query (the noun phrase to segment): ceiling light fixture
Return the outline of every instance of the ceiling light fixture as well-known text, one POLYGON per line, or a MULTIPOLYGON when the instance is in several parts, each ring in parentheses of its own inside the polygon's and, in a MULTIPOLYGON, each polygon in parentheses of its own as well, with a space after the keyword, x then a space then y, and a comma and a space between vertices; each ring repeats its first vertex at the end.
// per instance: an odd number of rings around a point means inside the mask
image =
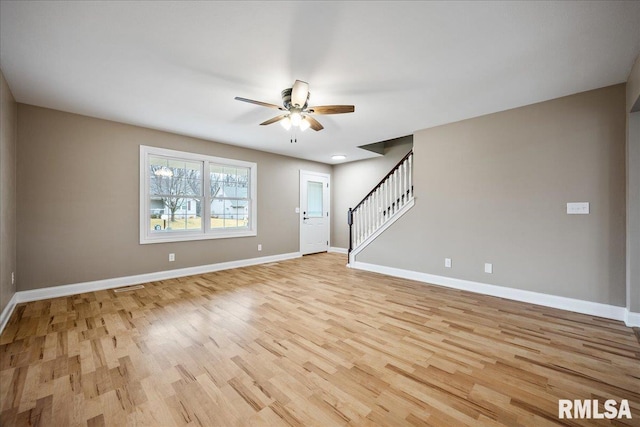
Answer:
POLYGON ((311 124, 306 117, 297 112, 294 112, 283 118, 280 123, 285 130, 289 130, 293 127, 299 127, 302 132, 309 128, 311 124))
POLYGON ((302 119, 300 113, 294 112, 295 113, 291 113, 289 117, 291 122, 291 125, 295 127, 297 127, 299 126, 302 119))
POLYGON ((291 120, 289 116, 286 117, 280 121, 281 124, 284 129, 288 130, 291 128, 292 124, 291 120))
POLYGON ((334 155, 330 158, 332 158, 332 160, 345 160, 346 158, 346 156, 344 155, 334 155))
POLYGON ((304 132, 304 131, 310 127, 310 123, 307 119, 303 117, 299 124, 300 130, 304 132))

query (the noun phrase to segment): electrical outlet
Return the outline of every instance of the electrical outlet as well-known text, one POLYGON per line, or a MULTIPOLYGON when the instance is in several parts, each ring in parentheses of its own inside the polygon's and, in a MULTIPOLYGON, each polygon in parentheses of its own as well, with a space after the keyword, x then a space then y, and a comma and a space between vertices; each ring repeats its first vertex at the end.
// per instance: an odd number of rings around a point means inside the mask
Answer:
POLYGON ((11 275, 11 285, 15 285, 15 272, 12 272, 11 275))
POLYGON ((492 274, 493 272, 493 270, 492 263, 485 263, 484 272, 487 273, 492 274))
POLYGON ((452 262, 451 258, 445 258, 445 267, 447 268, 451 268, 452 266, 452 262))
POLYGON ((260 251, 262 251, 262 245, 260 244, 258 244, 257 250, 260 251))
POLYGON ((174 262, 175 260, 175 255, 174 253, 170 253, 169 256, 169 262, 174 262))
POLYGON ((588 215, 590 212, 590 207, 589 202, 573 202, 565 204, 567 205, 567 214, 573 214, 573 215, 577 214, 588 215))

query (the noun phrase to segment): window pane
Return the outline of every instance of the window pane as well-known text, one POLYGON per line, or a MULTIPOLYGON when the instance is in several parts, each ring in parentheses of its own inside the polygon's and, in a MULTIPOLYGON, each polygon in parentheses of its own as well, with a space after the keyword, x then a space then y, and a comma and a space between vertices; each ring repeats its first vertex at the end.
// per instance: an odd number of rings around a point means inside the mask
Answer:
POLYGON ((200 162, 183 162, 177 163, 176 161, 176 166, 180 166, 175 168, 176 173, 175 176, 180 179, 180 183, 178 184, 178 188, 181 189, 182 193, 187 195, 200 196, 202 195, 201 177, 202 163, 200 162))
POLYGON ((210 193, 211 197, 219 197, 217 193, 221 190, 223 184, 224 168, 218 165, 210 165, 210 193))
POLYGON ((224 227, 224 219, 216 216, 212 216, 210 220, 211 221, 210 225, 211 229, 223 229, 224 227))
POLYGON ((239 199, 234 201, 234 206, 236 215, 238 222, 238 227, 248 227, 249 211, 249 200, 241 200, 239 199))
POLYGON ((152 233, 160 233, 190 230, 202 230, 201 210, 202 200, 202 174, 203 162, 149 155, 149 196, 150 200, 149 229, 152 233))
POLYGON ((236 168, 229 167, 225 167, 224 170, 223 187, 224 197, 235 197, 235 190, 236 186, 235 177, 236 168))
POLYGON ((150 195, 156 195, 171 194, 171 178, 158 175, 150 177, 149 185, 150 183, 150 195))
POLYGON ((211 198, 211 212, 210 225, 212 229, 227 229, 248 228, 249 220, 249 186, 250 168, 215 164, 211 164, 209 172, 211 198))
POLYGON ((247 187, 249 182, 249 169, 247 168, 237 168, 237 172, 236 176, 237 182, 239 187, 247 187))
POLYGON ((150 201, 149 230, 155 233, 191 230, 202 230, 201 208, 202 200, 194 198, 154 198, 152 197, 150 201))
POLYGON ((307 181, 307 216, 316 218, 323 216, 323 186, 322 182, 307 181))
POLYGON ((149 189, 151 195, 177 196, 175 195, 202 196, 202 172, 203 162, 188 161, 157 156, 149 156, 149 189))
POLYGON ((233 228, 237 227, 237 216, 234 209, 232 200, 224 200, 225 211, 225 215, 224 228, 233 228))
POLYGON ((239 188, 249 188, 249 183, 250 169, 243 167, 236 167, 217 165, 211 165, 210 169, 211 197, 229 198, 238 197, 246 198, 248 191, 243 191, 239 195, 236 189, 239 188))
POLYGON ((247 200, 237 199, 223 199, 225 200, 215 199, 211 205, 211 228, 229 228, 248 227, 248 207, 249 203, 247 200))

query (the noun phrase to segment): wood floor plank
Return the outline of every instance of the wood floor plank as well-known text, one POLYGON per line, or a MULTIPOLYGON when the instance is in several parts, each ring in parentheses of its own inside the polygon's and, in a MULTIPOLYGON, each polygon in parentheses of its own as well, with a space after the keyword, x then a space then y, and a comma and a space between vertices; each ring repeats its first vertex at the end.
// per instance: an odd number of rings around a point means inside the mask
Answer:
POLYGON ((107 426, 370 426, 465 425, 472 426, 617 425, 640 426, 640 335, 620 322, 349 269, 343 255, 319 254, 293 260, 148 283, 143 288, 117 293, 110 289, 18 305, 0 338, 0 425, 107 426), (558 399, 628 399, 633 419, 558 420, 558 399))

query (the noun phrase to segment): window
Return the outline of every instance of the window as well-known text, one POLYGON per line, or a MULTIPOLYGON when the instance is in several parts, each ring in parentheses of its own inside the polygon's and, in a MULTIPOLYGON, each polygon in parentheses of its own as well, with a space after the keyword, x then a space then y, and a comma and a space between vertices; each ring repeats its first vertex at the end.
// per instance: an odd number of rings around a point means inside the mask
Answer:
POLYGON ((256 187, 257 165, 253 163, 145 146, 140 146, 140 244, 179 241, 251 236, 256 236, 256 187))
POLYGON ((246 167, 232 167, 219 164, 210 164, 209 176, 210 178, 210 191, 212 200, 211 205, 211 225, 211 229, 226 228, 247 227, 249 218, 249 183, 250 169, 246 167))
POLYGON ((317 182, 308 180, 307 183, 307 212, 306 216, 310 218, 323 218, 323 182, 317 182))

